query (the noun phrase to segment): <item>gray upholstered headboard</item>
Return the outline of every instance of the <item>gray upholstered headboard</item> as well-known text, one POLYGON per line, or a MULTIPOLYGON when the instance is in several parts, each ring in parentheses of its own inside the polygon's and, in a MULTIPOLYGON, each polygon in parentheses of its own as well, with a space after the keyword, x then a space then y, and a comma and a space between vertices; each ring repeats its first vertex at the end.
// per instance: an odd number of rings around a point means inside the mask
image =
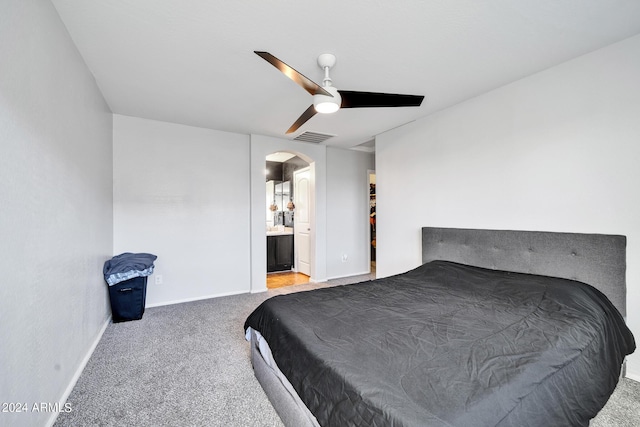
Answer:
POLYGON ((445 260, 487 268, 559 277, 580 281, 591 285, 603 292, 619 310, 622 315, 626 317, 626 237, 618 235, 588 234, 522 231, 439 228, 424 227, 422 231, 422 263, 434 260, 445 260))

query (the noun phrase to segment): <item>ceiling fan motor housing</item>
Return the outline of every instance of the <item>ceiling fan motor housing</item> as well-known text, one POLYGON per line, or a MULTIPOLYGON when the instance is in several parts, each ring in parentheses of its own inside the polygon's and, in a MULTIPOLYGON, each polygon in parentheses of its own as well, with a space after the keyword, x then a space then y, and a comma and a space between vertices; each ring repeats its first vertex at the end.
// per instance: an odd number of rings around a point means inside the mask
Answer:
POLYGON ((333 95, 332 97, 320 94, 315 94, 313 98, 313 102, 315 110, 319 113, 325 114, 334 113, 340 108, 342 100, 341 96, 337 89, 332 86, 323 86, 323 89, 327 91, 333 95))

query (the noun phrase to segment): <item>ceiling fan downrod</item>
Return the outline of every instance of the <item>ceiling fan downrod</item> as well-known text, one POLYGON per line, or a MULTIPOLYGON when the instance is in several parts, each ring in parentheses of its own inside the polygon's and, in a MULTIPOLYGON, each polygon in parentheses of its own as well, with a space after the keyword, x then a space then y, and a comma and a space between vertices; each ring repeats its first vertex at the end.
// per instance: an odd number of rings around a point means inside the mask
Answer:
POLYGON ((335 65, 336 61, 335 55, 328 53, 320 54, 317 61, 319 66, 324 72, 324 77, 322 86, 324 87, 328 86, 332 86, 332 80, 329 73, 331 68, 335 65))

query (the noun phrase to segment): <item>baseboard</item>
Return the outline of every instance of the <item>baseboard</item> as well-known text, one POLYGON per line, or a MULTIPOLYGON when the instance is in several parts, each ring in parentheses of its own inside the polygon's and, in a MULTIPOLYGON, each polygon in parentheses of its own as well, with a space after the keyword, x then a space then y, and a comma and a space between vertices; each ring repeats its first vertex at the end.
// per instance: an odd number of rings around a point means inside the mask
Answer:
MULTIPOLYGON (((85 356, 79 365, 71 380, 60 399, 58 408, 63 409, 67 400, 73 390, 83 371, 100 341, 106 329, 112 320, 111 315, 109 315, 85 356)), ((53 412, 45 425, 48 427, 52 427, 59 416, 59 412, 53 412)))
MULTIPOLYGON (((624 368, 623 372, 625 378, 628 378, 638 382, 640 382, 640 371, 638 371, 637 366, 638 368, 637 363, 630 363, 629 357, 627 357, 626 359, 625 357, 624 368)), ((632 362, 636 362, 635 358, 632 362)))
POLYGON ((627 372, 625 376, 627 378, 635 381, 640 382, 640 375, 635 374, 627 372))
POLYGON ((145 305, 145 308, 150 308, 171 305, 202 300, 236 295, 243 294, 250 292, 249 290, 243 290, 241 291, 235 291, 223 293, 209 295, 183 299, 163 302, 145 305))
POLYGON ((367 275, 372 273, 369 271, 365 271, 363 272, 362 272, 340 276, 330 277, 326 279, 327 281, 330 280, 342 279, 356 276, 367 275))

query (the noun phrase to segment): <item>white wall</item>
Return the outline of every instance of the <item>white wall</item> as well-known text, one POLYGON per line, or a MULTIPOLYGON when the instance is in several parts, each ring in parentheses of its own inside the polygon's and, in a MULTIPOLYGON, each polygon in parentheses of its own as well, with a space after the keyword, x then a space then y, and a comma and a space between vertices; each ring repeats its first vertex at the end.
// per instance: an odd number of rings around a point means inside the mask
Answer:
POLYGON ((311 269, 311 279, 319 282, 327 280, 326 254, 327 246, 327 222, 326 175, 327 171, 326 156, 326 146, 258 135, 251 135, 251 164, 250 168, 251 186, 251 292, 257 292, 266 291, 266 223, 264 214, 265 192, 265 177, 264 173, 267 155, 277 152, 289 152, 297 155, 310 163, 312 179, 312 198, 315 198, 315 209, 312 213, 312 223, 311 240, 311 256, 315 261, 311 269))
POLYGON ((372 154, 335 149, 330 151, 332 161, 328 164, 326 146, 256 135, 248 136, 118 115, 114 115, 114 254, 125 252, 149 252, 158 255, 154 276, 150 277, 147 288, 147 306, 159 305, 250 291, 257 292, 266 290, 266 260, 265 181, 264 174, 266 155, 279 151, 288 151, 312 162, 316 206, 312 255, 316 261, 311 276, 315 281, 326 281, 329 272, 333 278, 367 272, 367 170, 373 167, 372 154), (155 275, 162 275, 163 285, 154 284, 155 275), (340 256, 346 252, 349 261, 342 264, 340 256), (332 199, 327 198, 330 184, 332 199), (330 270, 327 261, 329 256, 332 260, 330 270), (326 222, 330 212, 331 226, 326 222))
POLYGON ((109 318, 108 296, 102 273, 102 265, 112 254, 112 114, 50 1, 3 0, 0 16, 0 330, 0 402, 19 402, 28 404, 27 413, 0 413, 0 425, 32 426, 52 423, 57 413, 32 411, 32 404, 42 402, 54 404, 65 400, 109 318))
POLYGON ((370 245, 369 236, 369 180, 368 171, 374 169, 374 157, 372 153, 327 147, 327 274, 329 278, 342 277, 369 273, 370 269, 369 258, 370 245), (347 255, 347 260, 343 261, 343 255, 347 255))
MULTIPOLYGON (((147 286, 147 306, 166 304, 250 291, 249 176, 249 136, 118 115, 114 115, 114 254, 125 252, 149 252, 158 256, 154 276, 149 278, 147 286), (154 279, 155 274, 162 275, 163 283, 156 285, 154 279)), ((264 216, 264 196, 259 211, 264 216)))
MULTIPOLYGON (((376 141, 377 207, 377 273, 382 277, 412 268, 420 264, 420 226, 534 230, 618 234, 627 235, 627 290, 628 324, 636 336, 640 339, 640 312, 634 309, 640 304, 640 85, 640 35, 534 75, 379 136, 376 141)), ((640 351, 629 357, 628 374, 640 380, 640 351)))

